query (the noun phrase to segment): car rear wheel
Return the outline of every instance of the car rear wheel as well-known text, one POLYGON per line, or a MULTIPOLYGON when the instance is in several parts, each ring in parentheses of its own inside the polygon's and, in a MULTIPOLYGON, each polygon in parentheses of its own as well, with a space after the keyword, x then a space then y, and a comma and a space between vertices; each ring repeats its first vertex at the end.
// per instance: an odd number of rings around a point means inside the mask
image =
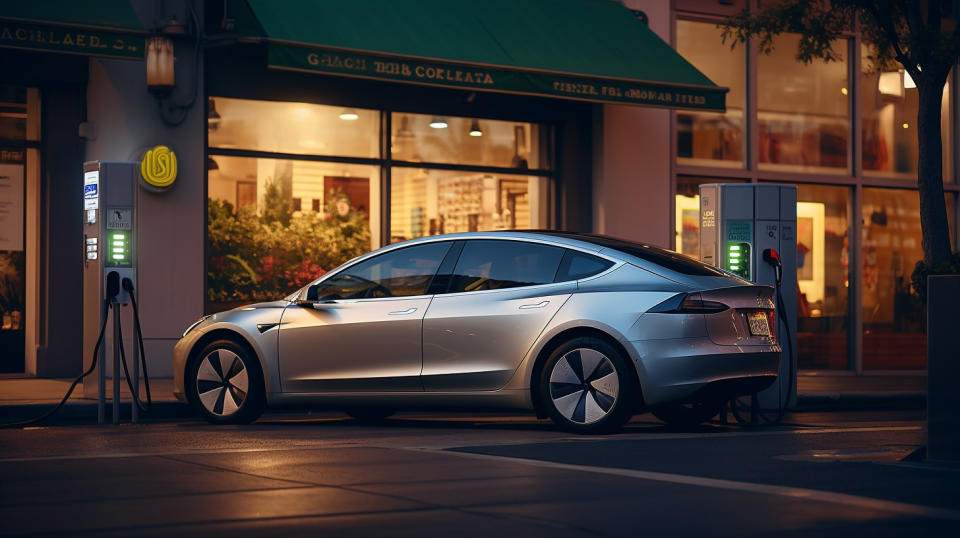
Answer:
POLYGON ((677 403, 660 406, 653 409, 652 412, 658 419, 668 424, 676 426, 694 426, 710 420, 719 413, 722 407, 722 402, 710 401, 701 401, 692 403, 677 403))
POLYGON ((192 401, 204 418, 213 423, 231 424, 243 424, 252 422, 259 417, 265 407, 264 388, 259 365, 249 351, 231 340, 217 340, 206 345, 192 362, 187 372, 186 383, 192 401))
POLYGON ((633 414, 638 385, 634 371, 621 352, 605 341, 595 337, 580 337, 571 340, 555 349, 547 360, 542 371, 539 388, 540 404, 556 424, 565 430, 577 433, 608 433, 618 430, 633 414))

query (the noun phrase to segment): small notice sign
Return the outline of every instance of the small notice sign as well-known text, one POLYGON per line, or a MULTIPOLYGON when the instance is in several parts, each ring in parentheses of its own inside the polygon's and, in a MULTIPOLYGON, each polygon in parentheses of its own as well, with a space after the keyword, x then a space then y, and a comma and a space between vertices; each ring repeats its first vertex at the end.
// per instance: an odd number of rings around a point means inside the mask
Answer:
POLYGON ((132 209, 111 209, 106 212, 106 229, 111 230, 132 230, 132 209))
POLYGON ((84 205, 84 209, 88 211, 98 209, 99 205, 98 203, 99 199, 98 187, 99 183, 99 171, 90 171, 84 173, 84 187, 83 191, 84 205))

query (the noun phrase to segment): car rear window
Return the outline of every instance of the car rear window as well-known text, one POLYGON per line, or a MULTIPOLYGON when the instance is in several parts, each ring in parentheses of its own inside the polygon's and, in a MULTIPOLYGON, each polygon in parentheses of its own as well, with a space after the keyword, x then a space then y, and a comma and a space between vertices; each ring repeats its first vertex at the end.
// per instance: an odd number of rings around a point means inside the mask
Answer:
POLYGON ((561 263, 554 282, 561 282, 584 279, 602 272, 611 267, 614 263, 608 260, 584 253, 571 250, 567 250, 561 263))
POLYGON ((450 292, 477 291, 553 283, 566 249, 541 244, 519 241, 489 240, 468 240, 464 247, 453 273, 450 292))
POLYGON ((716 268, 675 252, 648 245, 606 236, 583 233, 548 231, 538 231, 547 235, 554 235, 591 243, 601 247, 614 249, 635 257, 654 263, 678 273, 696 276, 730 276, 716 268))

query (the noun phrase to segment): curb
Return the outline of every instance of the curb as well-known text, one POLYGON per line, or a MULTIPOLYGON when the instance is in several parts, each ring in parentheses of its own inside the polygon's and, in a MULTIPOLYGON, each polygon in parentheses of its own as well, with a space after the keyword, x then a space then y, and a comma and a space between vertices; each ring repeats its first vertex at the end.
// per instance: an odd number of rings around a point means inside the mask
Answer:
POLYGON ((816 394, 798 395, 796 407, 791 411, 859 411, 882 410, 926 410, 927 396, 925 392, 877 393, 847 393, 816 394))
MULTIPOLYGON (((52 416, 41 422, 29 426, 34 427, 81 424, 97 424, 97 401, 88 402, 69 402, 52 416)), ((198 418, 195 412, 186 404, 176 401, 153 401, 150 413, 140 413, 140 423, 148 423, 171 419, 198 418)), ((9 423, 22 421, 37 417, 54 408, 55 404, 0 405, 0 423, 9 423)), ((129 400, 120 404, 120 422, 129 424, 131 415, 129 400)), ((105 413, 107 423, 112 422, 112 407, 109 400, 106 405, 105 413)))

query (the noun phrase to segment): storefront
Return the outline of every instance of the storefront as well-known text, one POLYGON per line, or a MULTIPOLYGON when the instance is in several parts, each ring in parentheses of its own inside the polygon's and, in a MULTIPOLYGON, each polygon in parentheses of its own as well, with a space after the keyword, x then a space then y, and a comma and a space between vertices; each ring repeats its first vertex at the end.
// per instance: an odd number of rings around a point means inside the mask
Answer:
MULTIPOLYGON (((755 45, 731 47, 723 42, 716 23, 744 8, 744 1, 720 5, 715 2, 689 0, 675 2, 675 48, 714 81, 731 89, 725 113, 676 112, 675 191, 675 246, 682 253, 698 252, 698 184, 713 182, 788 182, 798 186, 799 366, 800 370, 863 373, 922 372, 926 366, 925 309, 910 288, 910 276, 916 262, 922 258, 917 177, 917 90, 904 71, 876 72, 869 60, 870 51, 857 32, 848 33, 833 46, 843 56, 839 62, 802 64, 795 59, 797 35, 780 36, 771 55, 758 54, 755 45)), ((957 76, 955 71, 945 88, 941 120, 946 201, 954 247, 956 243, 957 203, 956 98, 957 76)))

